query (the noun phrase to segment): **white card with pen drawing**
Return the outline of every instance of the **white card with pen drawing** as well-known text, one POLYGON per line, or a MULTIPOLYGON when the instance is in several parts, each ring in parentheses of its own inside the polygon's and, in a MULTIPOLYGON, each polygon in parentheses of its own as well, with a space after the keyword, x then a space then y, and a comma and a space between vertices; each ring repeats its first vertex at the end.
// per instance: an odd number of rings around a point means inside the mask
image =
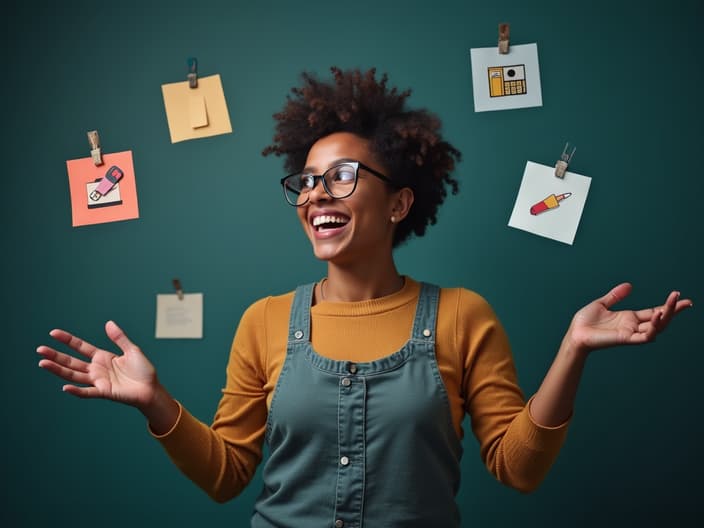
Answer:
POLYGON ((563 179, 555 176, 555 168, 530 161, 526 165, 516 201, 508 225, 512 227, 526 231, 567 244, 572 245, 582 214, 591 182, 591 177, 566 171, 563 179))
POLYGON ((183 294, 181 299, 178 294, 157 294, 156 333, 155 338, 166 338, 199 339, 203 338, 203 293, 198 293, 183 294))

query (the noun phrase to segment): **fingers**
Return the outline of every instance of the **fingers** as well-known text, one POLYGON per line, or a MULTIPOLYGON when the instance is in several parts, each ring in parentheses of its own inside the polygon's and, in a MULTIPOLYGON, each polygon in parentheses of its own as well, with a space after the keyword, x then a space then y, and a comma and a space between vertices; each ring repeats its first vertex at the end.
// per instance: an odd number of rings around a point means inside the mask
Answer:
MULTIPOLYGON (((63 386, 64 391, 81 398, 110 398, 111 382, 110 377, 115 369, 115 354, 99 348, 61 329, 54 329, 50 331, 51 337, 87 358, 83 360, 45 345, 38 346, 36 351, 42 358, 39 362, 39 367, 70 383, 63 386)), ((105 326, 105 330, 109 338, 126 353, 139 351, 138 347, 134 346, 121 329, 112 321, 108 321, 105 326)))
POLYGON ((68 346, 85 357, 92 358, 95 353, 98 349, 93 345, 61 329, 54 329, 49 332, 50 336, 56 340, 68 346))
MULTIPOLYGON (((99 349, 93 345, 61 329, 54 329, 49 332, 51 337, 89 359, 91 361, 84 361, 45 345, 38 346, 36 351, 42 358, 39 362, 39 367, 50 372, 60 378, 74 384, 93 385, 93 377, 90 373, 91 362, 99 349)), ((83 390, 93 387, 76 387, 72 385, 64 385, 63 390, 81 397, 91 397, 94 391, 83 390)))
POLYGON ((693 303, 690 299, 686 299, 682 300, 681 299, 676 302, 674 313, 676 314, 680 312, 685 309, 693 307, 693 303))
POLYGON ((691 307, 693 305, 690 299, 680 299, 680 292, 676 291, 672 291, 668 296, 664 305, 649 310, 659 314, 659 320, 668 322, 676 314, 687 308, 691 307))
POLYGON ((56 365, 58 367, 77 372, 88 372, 88 363, 58 351, 50 347, 42 345, 37 348, 36 352, 45 358, 40 361, 40 366, 44 367, 50 364, 56 365))
POLYGON ((638 326, 638 331, 650 340, 654 339, 656 335, 664 330, 675 315, 683 310, 692 306, 691 299, 680 300, 680 292, 674 291, 668 295, 664 305, 653 308, 641 310, 634 313, 640 322, 638 326))
POLYGON ((672 291, 668 297, 664 305, 652 308, 644 309, 634 312, 641 323, 651 324, 656 327, 661 327, 669 321, 674 313, 678 298, 679 298, 679 292, 672 291))
POLYGON ((662 319, 662 312, 658 309, 648 309, 634 312, 638 320, 627 340, 631 344, 642 344, 654 341, 658 333, 663 329, 667 322, 662 319))
POLYGON ((97 398, 101 396, 98 389, 94 387, 80 387, 73 385, 63 385, 63 391, 67 393, 71 394, 80 398, 97 398))
MULTIPOLYGON (((48 371, 62 379, 73 383, 84 384, 88 384, 92 383, 86 364, 63 354, 58 353, 53 359, 43 359, 39 361, 39 367, 48 371), (66 361, 65 358, 73 359, 73 361, 66 361)), ((46 355, 45 347, 38 347, 37 352, 42 355, 46 355)))
POLYGON ((675 313, 676 307, 680 296, 680 292, 676 291, 672 291, 668 296, 664 305, 660 308, 654 311, 659 312, 658 325, 666 325, 675 313))
MULTIPOLYGON (((689 299, 680 299, 680 291, 671 291, 663 305, 634 311, 634 313, 640 322, 650 321, 656 313, 660 320, 668 321, 676 314, 687 308, 692 307, 694 303, 689 299)), ((623 292, 615 291, 624 286, 623 284, 616 287, 599 301, 609 306, 605 303, 618 299, 618 294, 623 292)))
POLYGON ((75 383, 87 384, 91 382, 89 375, 89 363, 81 360, 69 355, 58 351, 45 345, 41 345, 35 351, 44 358, 39 361, 39 367, 44 369, 67 381, 75 383))

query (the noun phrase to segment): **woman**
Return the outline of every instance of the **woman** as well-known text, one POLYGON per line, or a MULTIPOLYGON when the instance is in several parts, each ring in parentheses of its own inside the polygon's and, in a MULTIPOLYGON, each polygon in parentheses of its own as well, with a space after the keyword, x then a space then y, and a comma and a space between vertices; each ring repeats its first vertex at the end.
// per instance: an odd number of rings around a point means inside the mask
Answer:
POLYGON ((106 333, 123 353, 116 356, 62 330, 51 330, 50 336, 85 357, 84 361, 47 346, 39 346, 40 366, 69 382, 63 390, 80 397, 109 399, 134 406, 146 416, 151 431, 177 466, 218 502, 236 496, 251 479, 262 456, 264 439, 271 450, 263 471, 264 486, 252 518, 252 527, 460 526, 455 497, 458 488, 463 416, 467 412, 487 468, 503 483, 525 492, 537 488, 562 446, 585 359, 594 348, 651 342, 675 314, 693 304, 672 291, 662 306, 635 311, 611 311, 611 307, 628 295, 631 285, 623 283, 576 313, 540 389, 526 402, 519 387, 506 334, 488 303, 477 294, 462 288, 438 288, 399 274, 392 250, 414 234, 422 237, 449 190, 458 191, 451 174, 461 154, 441 137, 439 120, 427 111, 406 109, 409 93, 388 88, 386 75, 377 80, 374 72, 332 70, 335 79, 325 83, 306 73, 279 115, 274 143, 263 154, 283 155, 290 175, 282 179, 285 197, 295 210, 317 258, 327 261, 327 277, 286 294, 259 300, 246 310, 233 341, 223 395, 211 427, 194 418, 160 384, 152 364, 113 321, 106 324, 106 333))

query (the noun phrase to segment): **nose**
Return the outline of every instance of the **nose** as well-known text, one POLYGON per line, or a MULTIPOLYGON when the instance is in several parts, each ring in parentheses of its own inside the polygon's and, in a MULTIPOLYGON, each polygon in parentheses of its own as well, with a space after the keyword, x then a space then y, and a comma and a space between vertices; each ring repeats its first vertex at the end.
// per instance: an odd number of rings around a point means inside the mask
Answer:
POLYGON ((323 181, 323 177, 316 177, 315 180, 314 186, 309 192, 309 200, 312 202, 318 202, 322 200, 328 201, 332 198, 327 192, 324 187, 323 181))

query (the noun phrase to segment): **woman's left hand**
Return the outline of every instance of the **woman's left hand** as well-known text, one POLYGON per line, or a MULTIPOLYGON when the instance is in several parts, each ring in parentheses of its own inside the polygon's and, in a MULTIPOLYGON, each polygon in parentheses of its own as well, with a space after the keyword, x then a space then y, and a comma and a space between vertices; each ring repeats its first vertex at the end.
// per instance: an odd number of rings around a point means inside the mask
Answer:
POLYGON ((614 311, 609 309, 627 297, 633 289, 631 283, 621 283, 605 295, 582 308, 574 316, 567 335, 577 349, 587 352, 596 349, 620 345, 649 343, 654 340, 657 335, 665 329, 675 314, 694 305, 690 299, 680 299, 680 293, 676 291, 671 292, 663 305, 634 311, 630 310, 614 311))

